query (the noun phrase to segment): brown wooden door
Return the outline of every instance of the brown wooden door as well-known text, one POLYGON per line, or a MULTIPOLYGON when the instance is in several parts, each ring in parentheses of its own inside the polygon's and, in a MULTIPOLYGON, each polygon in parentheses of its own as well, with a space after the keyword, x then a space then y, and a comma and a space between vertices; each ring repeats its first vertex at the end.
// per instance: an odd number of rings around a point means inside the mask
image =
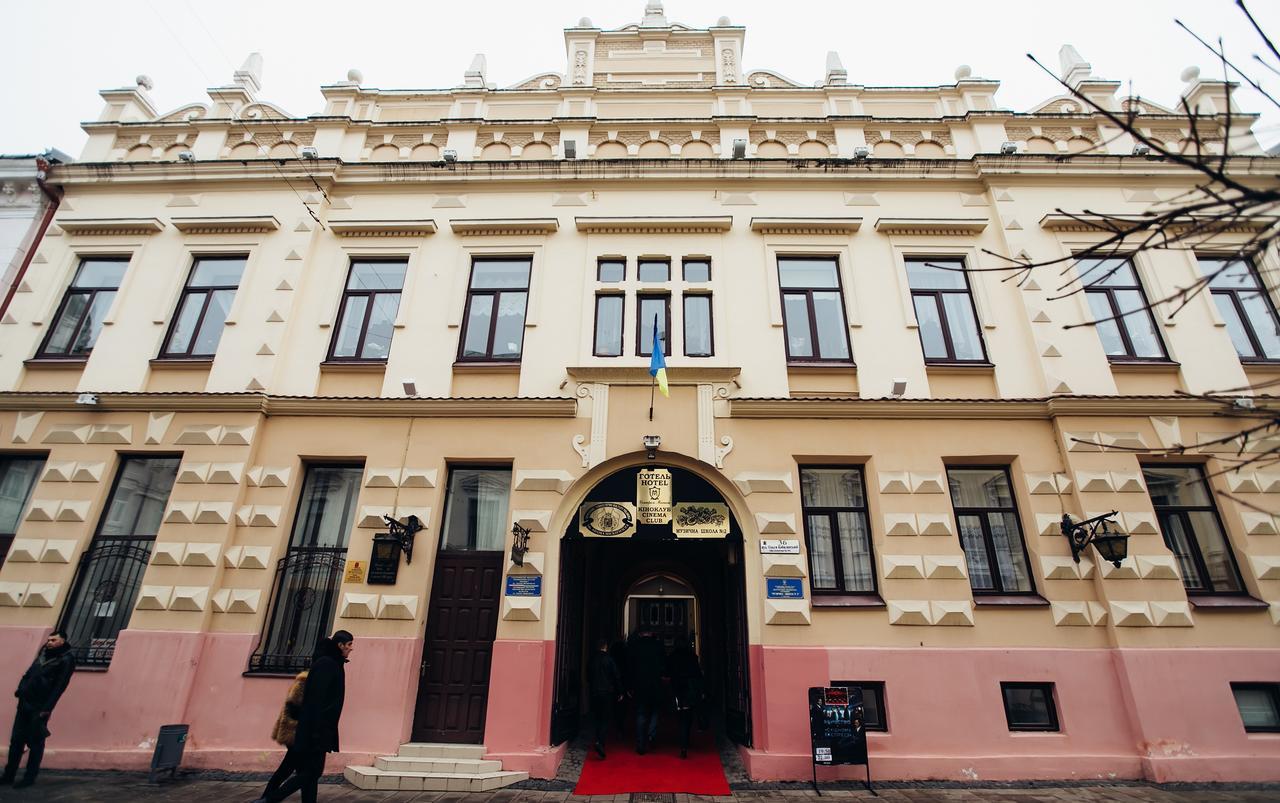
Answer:
POLYGON ((412 736, 415 741, 463 743, 483 742, 492 653, 499 611, 501 575, 503 554, 495 552, 457 552, 441 551, 437 558, 428 615, 422 667, 412 736))

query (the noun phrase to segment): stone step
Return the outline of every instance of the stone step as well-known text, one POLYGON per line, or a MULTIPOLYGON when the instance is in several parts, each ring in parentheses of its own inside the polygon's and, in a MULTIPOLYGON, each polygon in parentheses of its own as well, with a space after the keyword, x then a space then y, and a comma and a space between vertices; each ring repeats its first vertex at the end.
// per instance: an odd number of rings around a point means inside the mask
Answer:
POLYGON ((380 756, 375 759, 374 767, 383 771, 458 774, 470 774, 498 772, 502 770, 501 761, 497 760, 445 758, 434 757, 380 756))
POLYGON ((421 743, 409 742, 401 745, 397 755, 404 758, 482 759, 486 748, 482 745, 441 743, 421 743))
POLYGON ((529 777, 527 772, 441 773, 387 771, 367 766, 348 766, 344 774, 347 780, 356 787, 365 790, 408 791, 444 791, 481 792, 495 790, 525 780, 529 777))

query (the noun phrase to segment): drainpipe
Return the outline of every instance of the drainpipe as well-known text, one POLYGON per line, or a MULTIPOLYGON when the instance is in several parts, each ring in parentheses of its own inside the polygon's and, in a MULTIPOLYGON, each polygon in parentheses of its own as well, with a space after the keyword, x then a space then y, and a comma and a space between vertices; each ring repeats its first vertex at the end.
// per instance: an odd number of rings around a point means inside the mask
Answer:
POLYGON ((9 307, 13 297, 23 279, 37 249, 60 204, 63 192, 49 186, 45 181, 50 165, 44 157, 36 157, 37 167, 36 182, 49 202, 39 228, 28 249, 5 297, 0 304, 0 316, 3 316, 9 307))

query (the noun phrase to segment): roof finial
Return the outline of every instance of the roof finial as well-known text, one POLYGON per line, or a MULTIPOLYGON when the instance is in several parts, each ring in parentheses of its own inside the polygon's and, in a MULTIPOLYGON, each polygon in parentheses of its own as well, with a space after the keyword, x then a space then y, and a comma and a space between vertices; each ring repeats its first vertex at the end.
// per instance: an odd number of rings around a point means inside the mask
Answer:
POLYGON ((847 72, 843 64, 837 51, 828 51, 826 58, 826 79, 825 83, 829 85, 841 85, 847 83, 847 72))
POLYGON ((1077 49, 1069 44, 1064 44, 1059 52, 1061 70, 1060 77, 1067 85, 1073 88, 1080 82, 1087 80, 1091 77, 1091 64, 1085 61, 1077 49))
POLYGON ((249 54, 242 65, 233 75, 233 83, 242 87, 252 93, 258 92, 261 87, 263 64, 263 58, 260 52, 255 51, 249 54))
POLYGON ((473 87, 482 88, 486 86, 485 77, 487 62, 485 55, 481 53, 477 53, 474 57, 470 67, 464 72, 464 85, 468 87, 473 87))
POLYGON ((648 0, 645 7, 644 16, 641 23, 641 27, 669 27, 664 11, 661 0, 648 0))

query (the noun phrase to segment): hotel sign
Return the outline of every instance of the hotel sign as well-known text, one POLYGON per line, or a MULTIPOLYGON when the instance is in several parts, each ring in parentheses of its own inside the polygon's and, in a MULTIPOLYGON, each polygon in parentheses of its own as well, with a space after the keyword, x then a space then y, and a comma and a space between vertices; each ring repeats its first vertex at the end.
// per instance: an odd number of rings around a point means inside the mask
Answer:
POLYGON ((636 505, 638 522, 642 524, 661 525, 670 523, 672 519, 672 481, 671 472, 667 469, 648 469, 638 471, 636 505))
POLYGON ((586 503, 580 508, 579 527, 581 535, 585 537, 620 538, 628 538, 635 534, 637 517, 635 506, 629 503, 609 502, 586 503))
POLYGON ((672 506, 672 529, 677 538, 723 538, 729 534, 729 512, 726 504, 705 502, 682 502, 672 506))

